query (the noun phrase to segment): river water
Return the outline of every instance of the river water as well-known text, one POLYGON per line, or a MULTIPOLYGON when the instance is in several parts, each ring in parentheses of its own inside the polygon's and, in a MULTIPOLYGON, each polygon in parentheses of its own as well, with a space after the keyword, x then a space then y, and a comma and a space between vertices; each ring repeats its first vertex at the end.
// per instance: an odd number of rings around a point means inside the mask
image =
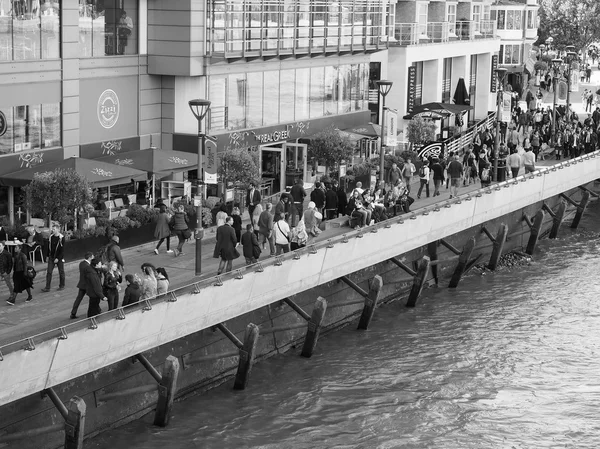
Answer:
POLYGON ((253 369, 247 391, 233 392, 231 381, 221 387, 175 404, 173 417, 167 429, 152 427, 152 414, 86 442, 86 448, 115 449, 261 448, 266 449, 341 448, 600 448, 600 301, 599 250, 600 208, 596 202, 589 208, 576 234, 564 226, 558 241, 541 240, 533 262, 528 265, 484 275, 472 274, 454 292, 444 288, 425 290, 415 309, 407 309, 398 302, 379 307, 368 331, 356 331, 354 325, 321 338, 312 359, 303 359, 295 351, 258 363, 253 369))

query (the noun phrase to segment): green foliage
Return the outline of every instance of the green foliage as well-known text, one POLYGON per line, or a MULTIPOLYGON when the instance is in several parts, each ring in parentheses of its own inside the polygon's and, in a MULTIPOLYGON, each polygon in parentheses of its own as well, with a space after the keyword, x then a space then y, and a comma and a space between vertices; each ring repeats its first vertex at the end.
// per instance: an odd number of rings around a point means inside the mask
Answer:
POLYGON ((73 238, 80 239, 92 237, 101 237, 106 235, 107 228, 104 226, 95 226, 90 228, 78 229, 73 232, 73 238))
POLYGON ((548 68, 548 64, 544 61, 536 61, 534 65, 534 70, 535 70, 539 72, 545 72, 548 68))
POLYGON ((221 198, 212 196, 207 198, 204 201, 204 206, 210 210, 214 208, 216 204, 217 204, 221 202, 221 198))
POLYGON ((417 160, 418 156, 417 152, 410 150, 406 150, 402 152, 401 152, 399 157, 403 160, 403 162, 410 158, 413 162, 417 160))
POLYGON ((110 221, 110 228, 114 229, 115 231, 119 231, 124 230, 130 228, 139 228, 142 224, 138 221, 133 220, 127 216, 123 217, 117 217, 110 221))
POLYGON ((203 207, 202 210, 202 222, 203 222, 205 226, 211 226, 212 224, 212 214, 211 209, 207 207, 203 207))
POLYGON ((257 150, 233 149, 228 149, 219 155, 218 174, 221 179, 225 179, 229 182, 237 183, 242 188, 247 187, 251 183, 260 184, 259 167, 259 155, 257 150))
POLYGON ((154 222, 159 213, 158 209, 152 208, 144 208, 140 205, 136 204, 131 204, 127 211, 127 217, 141 225, 154 222))
POLYGON ((63 225, 69 222, 76 211, 83 208, 93 201, 94 195, 92 185, 82 176, 73 170, 57 169, 52 172, 36 173, 31 183, 24 187, 25 202, 26 206, 33 214, 40 215, 45 218, 51 217, 63 225))
POLYGON ((538 31, 539 37, 538 42, 543 42, 550 36, 554 38, 553 44, 556 48, 563 49, 568 45, 574 45, 577 51, 585 49, 592 43, 600 39, 600 22, 598 18, 600 14, 600 3, 596 0, 540 0, 540 26, 538 31))
POLYGON ((372 162, 376 159, 370 160, 357 164, 355 164, 347 170, 347 176, 359 177, 364 176, 370 174, 372 170, 377 169, 379 164, 378 159, 374 162, 372 162))
POLYGON ((343 160, 349 161, 353 157, 355 146, 347 137, 341 136, 339 132, 334 126, 330 126, 312 137, 311 142, 308 148, 308 157, 314 159, 325 166, 327 171, 334 168, 343 160))
POLYGON ((415 117, 408 122, 407 138, 412 144, 419 146, 432 141, 435 139, 436 124, 433 121, 419 117, 415 117))

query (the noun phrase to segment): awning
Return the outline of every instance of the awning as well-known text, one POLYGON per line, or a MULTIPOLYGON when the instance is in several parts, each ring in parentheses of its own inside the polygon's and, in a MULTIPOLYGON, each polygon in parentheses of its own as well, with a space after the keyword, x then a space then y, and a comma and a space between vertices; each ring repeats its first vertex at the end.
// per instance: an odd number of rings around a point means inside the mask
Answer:
POLYGON ((445 118, 451 115, 457 115, 462 114, 467 111, 473 109, 473 107, 468 105, 463 105, 447 103, 432 102, 414 107, 413 111, 404 117, 404 119, 411 119, 416 116, 424 117, 425 118, 438 119, 445 118))
POLYGON ((368 139, 370 140, 374 138, 369 136, 341 130, 338 130, 339 135, 343 137, 347 138, 352 142, 354 143, 360 140, 364 139, 368 139))
POLYGON ((158 178, 167 176, 174 172, 196 169, 198 162, 197 154, 179 151, 167 150, 153 148, 145 150, 137 150, 111 155, 104 156, 97 159, 99 161, 144 171, 154 174, 158 178))
POLYGON ((360 134, 364 136, 371 137, 377 137, 381 136, 381 129, 380 125, 375 124, 371 123, 367 123, 369 124, 356 126, 345 130, 343 130, 351 133, 360 134))
POLYGON ((73 157, 67 159, 50 163, 42 164, 1 176, 3 185, 22 186, 27 184, 33 180, 35 174, 40 173, 51 172, 57 169, 70 169, 85 177, 88 181, 93 183, 95 187, 105 187, 115 185, 128 183, 132 180, 142 180, 147 178, 147 173, 133 168, 116 165, 100 161, 73 157))

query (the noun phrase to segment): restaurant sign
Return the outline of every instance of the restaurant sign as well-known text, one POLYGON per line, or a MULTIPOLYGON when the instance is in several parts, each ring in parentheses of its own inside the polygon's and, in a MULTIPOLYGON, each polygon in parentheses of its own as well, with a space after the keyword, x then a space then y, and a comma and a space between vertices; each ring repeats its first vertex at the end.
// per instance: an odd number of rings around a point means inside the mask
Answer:
POLYGON ((284 130, 280 130, 267 133, 263 134, 259 134, 253 133, 257 141, 258 141, 262 144, 273 142, 279 142, 290 138, 290 134, 289 129, 284 130))

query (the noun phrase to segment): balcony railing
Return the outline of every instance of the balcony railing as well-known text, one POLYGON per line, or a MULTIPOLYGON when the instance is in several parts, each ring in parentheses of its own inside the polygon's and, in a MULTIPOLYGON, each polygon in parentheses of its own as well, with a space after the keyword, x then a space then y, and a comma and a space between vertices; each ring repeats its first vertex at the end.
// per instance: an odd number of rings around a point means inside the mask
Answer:
POLYGON ((445 22, 429 22, 425 25, 414 23, 396 23, 394 27, 394 32, 395 42, 389 42, 393 45, 402 46, 430 43, 443 43, 458 40, 464 40, 487 39, 492 38, 496 35, 495 21, 486 20, 477 22, 469 21, 445 22))

